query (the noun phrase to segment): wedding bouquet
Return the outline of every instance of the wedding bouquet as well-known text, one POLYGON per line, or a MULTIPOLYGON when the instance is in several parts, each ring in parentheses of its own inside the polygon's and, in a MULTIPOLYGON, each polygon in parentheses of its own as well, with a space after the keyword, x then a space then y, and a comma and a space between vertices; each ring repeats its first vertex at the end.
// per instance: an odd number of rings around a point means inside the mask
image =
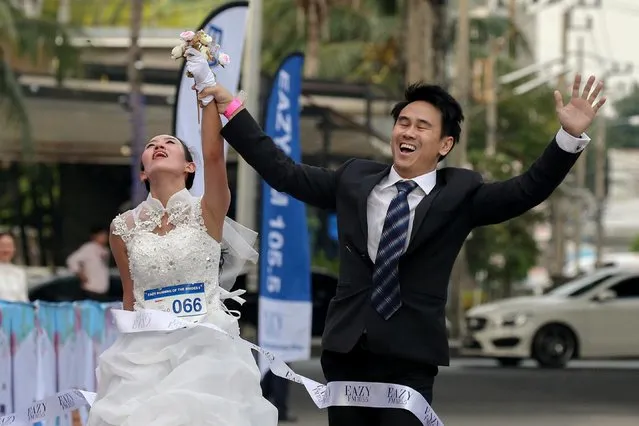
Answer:
MULTIPOLYGON (((214 62, 218 65, 224 67, 230 63, 230 58, 228 54, 222 52, 219 44, 215 43, 213 38, 202 30, 196 32, 190 31, 185 31, 180 34, 181 43, 172 49, 171 56, 173 59, 177 60, 185 56, 189 48, 193 48, 201 53, 206 58, 208 62, 214 62)), ((193 77, 191 74, 189 77, 193 77)))
MULTIPOLYGON (((215 43, 213 38, 202 30, 196 32, 190 31, 182 32, 180 35, 181 43, 173 48, 171 52, 171 57, 176 60, 182 58, 186 59, 187 76, 195 80, 194 88, 198 93, 206 87, 217 85, 216 76, 211 69, 210 63, 213 62, 213 66, 220 66, 224 67, 230 63, 230 58, 228 54, 222 52, 219 44, 215 43)), ((206 106, 214 99, 211 95, 199 101, 196 100, 196 105, 198 112, 198 124, 200 121, 200 106, 206 106)))

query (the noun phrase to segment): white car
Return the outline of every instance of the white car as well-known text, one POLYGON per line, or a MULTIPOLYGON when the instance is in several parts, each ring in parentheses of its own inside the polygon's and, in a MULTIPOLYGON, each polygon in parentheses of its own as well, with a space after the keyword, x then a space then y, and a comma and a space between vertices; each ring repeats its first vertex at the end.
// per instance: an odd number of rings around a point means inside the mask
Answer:
POLYGON ((639 271, 622 268, 606 268, 564 284, 545 295, 507 299, 474 307, 467 312, 466 319, 467 335, 463 338, 461 352, 465 355, 495 358, 503 366, 517 366, 524 359, 534 358, 541 367, 562 368, 573 358, 639 358, 639 271))

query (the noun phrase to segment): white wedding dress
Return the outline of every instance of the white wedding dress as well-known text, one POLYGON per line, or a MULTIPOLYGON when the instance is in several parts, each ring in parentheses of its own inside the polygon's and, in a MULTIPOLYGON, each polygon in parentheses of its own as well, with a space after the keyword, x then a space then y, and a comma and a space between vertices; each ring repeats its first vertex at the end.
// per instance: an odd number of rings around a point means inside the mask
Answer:
MULTIPOLYGON (((202 326, 169 332, 146 332, 120 335, 116 342, 101 355, 97 371, 98 377, 97 399, 91 409, 88 426, 277 426, 277 409, 261 396, 260 373, 250 350, 218 332, 202 326)), ((201 213, 200 197, 193 197, 185 188, 171 197, 165 209, 159 201, 150 197, 136 208, 114 218, 114 232, 122 237, 127 247, 131 274, 134 284, 135 309, 163 309, 149 296, 155 289, 186 283, 204 283, 203 298, 208 312, 200 317, 182 317, 190 320, 211 322, 234 336, 240 335, 237 319, 223 305, 223 299, 238 298, 220 286, 220 260, 223 246, 207 234, 201 213), (166 214, 169 224, 165 233, 161 226, 161 219, 166 214)), ((252 232, 227 219, 224 230, 224 272, 227 265, 237 267, 249 250, 256 256, 251 243, 238 241, 242 233, 252 232), (236 239, 226 239, 232 233, 236 239)))

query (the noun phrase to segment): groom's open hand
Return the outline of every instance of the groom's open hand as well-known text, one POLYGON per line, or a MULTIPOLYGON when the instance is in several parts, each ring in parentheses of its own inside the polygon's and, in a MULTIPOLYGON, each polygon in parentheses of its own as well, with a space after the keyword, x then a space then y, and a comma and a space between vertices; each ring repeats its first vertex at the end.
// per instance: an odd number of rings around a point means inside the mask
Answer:
POLYGON ((219 113, 222 114, 225 112, 228 106, 233 100, 233 95, 225 87, 218 83, 214 86, 207 87, 202 90, 198 95, 198 99, 203 99, 211 95, 213 96, 217 105, 219 113))
POLYGON ((570 102, 566 105, 564 105, 561 92, 557 90, 554 93, 557 115, 561 125, 565 131, 575 137, 581 137, 591 124, 598 111, 606 103, 606 98, 603 97, 597 101, 598 96, 603 88, 604 82, 600 81, 595 84, 596 76, 590 76, 585 86, 583 91, 580 96, 581 79, 581 75, 577 74, 574 80, 570 102))

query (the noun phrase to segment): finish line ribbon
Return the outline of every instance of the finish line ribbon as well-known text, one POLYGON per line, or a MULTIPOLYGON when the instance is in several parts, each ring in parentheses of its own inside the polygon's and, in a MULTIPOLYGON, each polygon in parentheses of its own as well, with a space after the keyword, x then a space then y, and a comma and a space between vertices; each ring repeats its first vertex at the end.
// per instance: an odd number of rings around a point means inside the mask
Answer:
POLYGON ((36 422, 42 421, 48 419, 54 419, 66 413, 88 405, 92 405, 96 397, 95 393, 73 389, 67 391, 58 393, 42 400, 35 402, 25 410, 6 416, 0 418, 0 426, 29 426, 36 422))
MULTIPOLYGON (((330 382, 325 385, 295 373, 292 369, 272 353, 237 336, 232 335, 212 323, 193 323, 179 318, 172 314, 156 310, 140 310, 134 312, 116 309, 111 309, 112 313, 120 333, 133 333, 155 331, 172 331, 185 328, 204 327, 215 330, 261 354, 268 360, 270 370, 277 376, 303 385, 316 406, 321 409, 333 406, 343 406, 377 408, 395 408, 408 410, 416 416, 424 426, 444 426, 430 405, 420 393, 407 386, 384 383, 340 381, 330 382)), ((76 390, 70 390, 34 403, 25 411, 0 418, 0 426, 25 426, 41 420, 58 417, 62 414, 79 408, 86 405, 92 405, 97 394, 76 390)))

